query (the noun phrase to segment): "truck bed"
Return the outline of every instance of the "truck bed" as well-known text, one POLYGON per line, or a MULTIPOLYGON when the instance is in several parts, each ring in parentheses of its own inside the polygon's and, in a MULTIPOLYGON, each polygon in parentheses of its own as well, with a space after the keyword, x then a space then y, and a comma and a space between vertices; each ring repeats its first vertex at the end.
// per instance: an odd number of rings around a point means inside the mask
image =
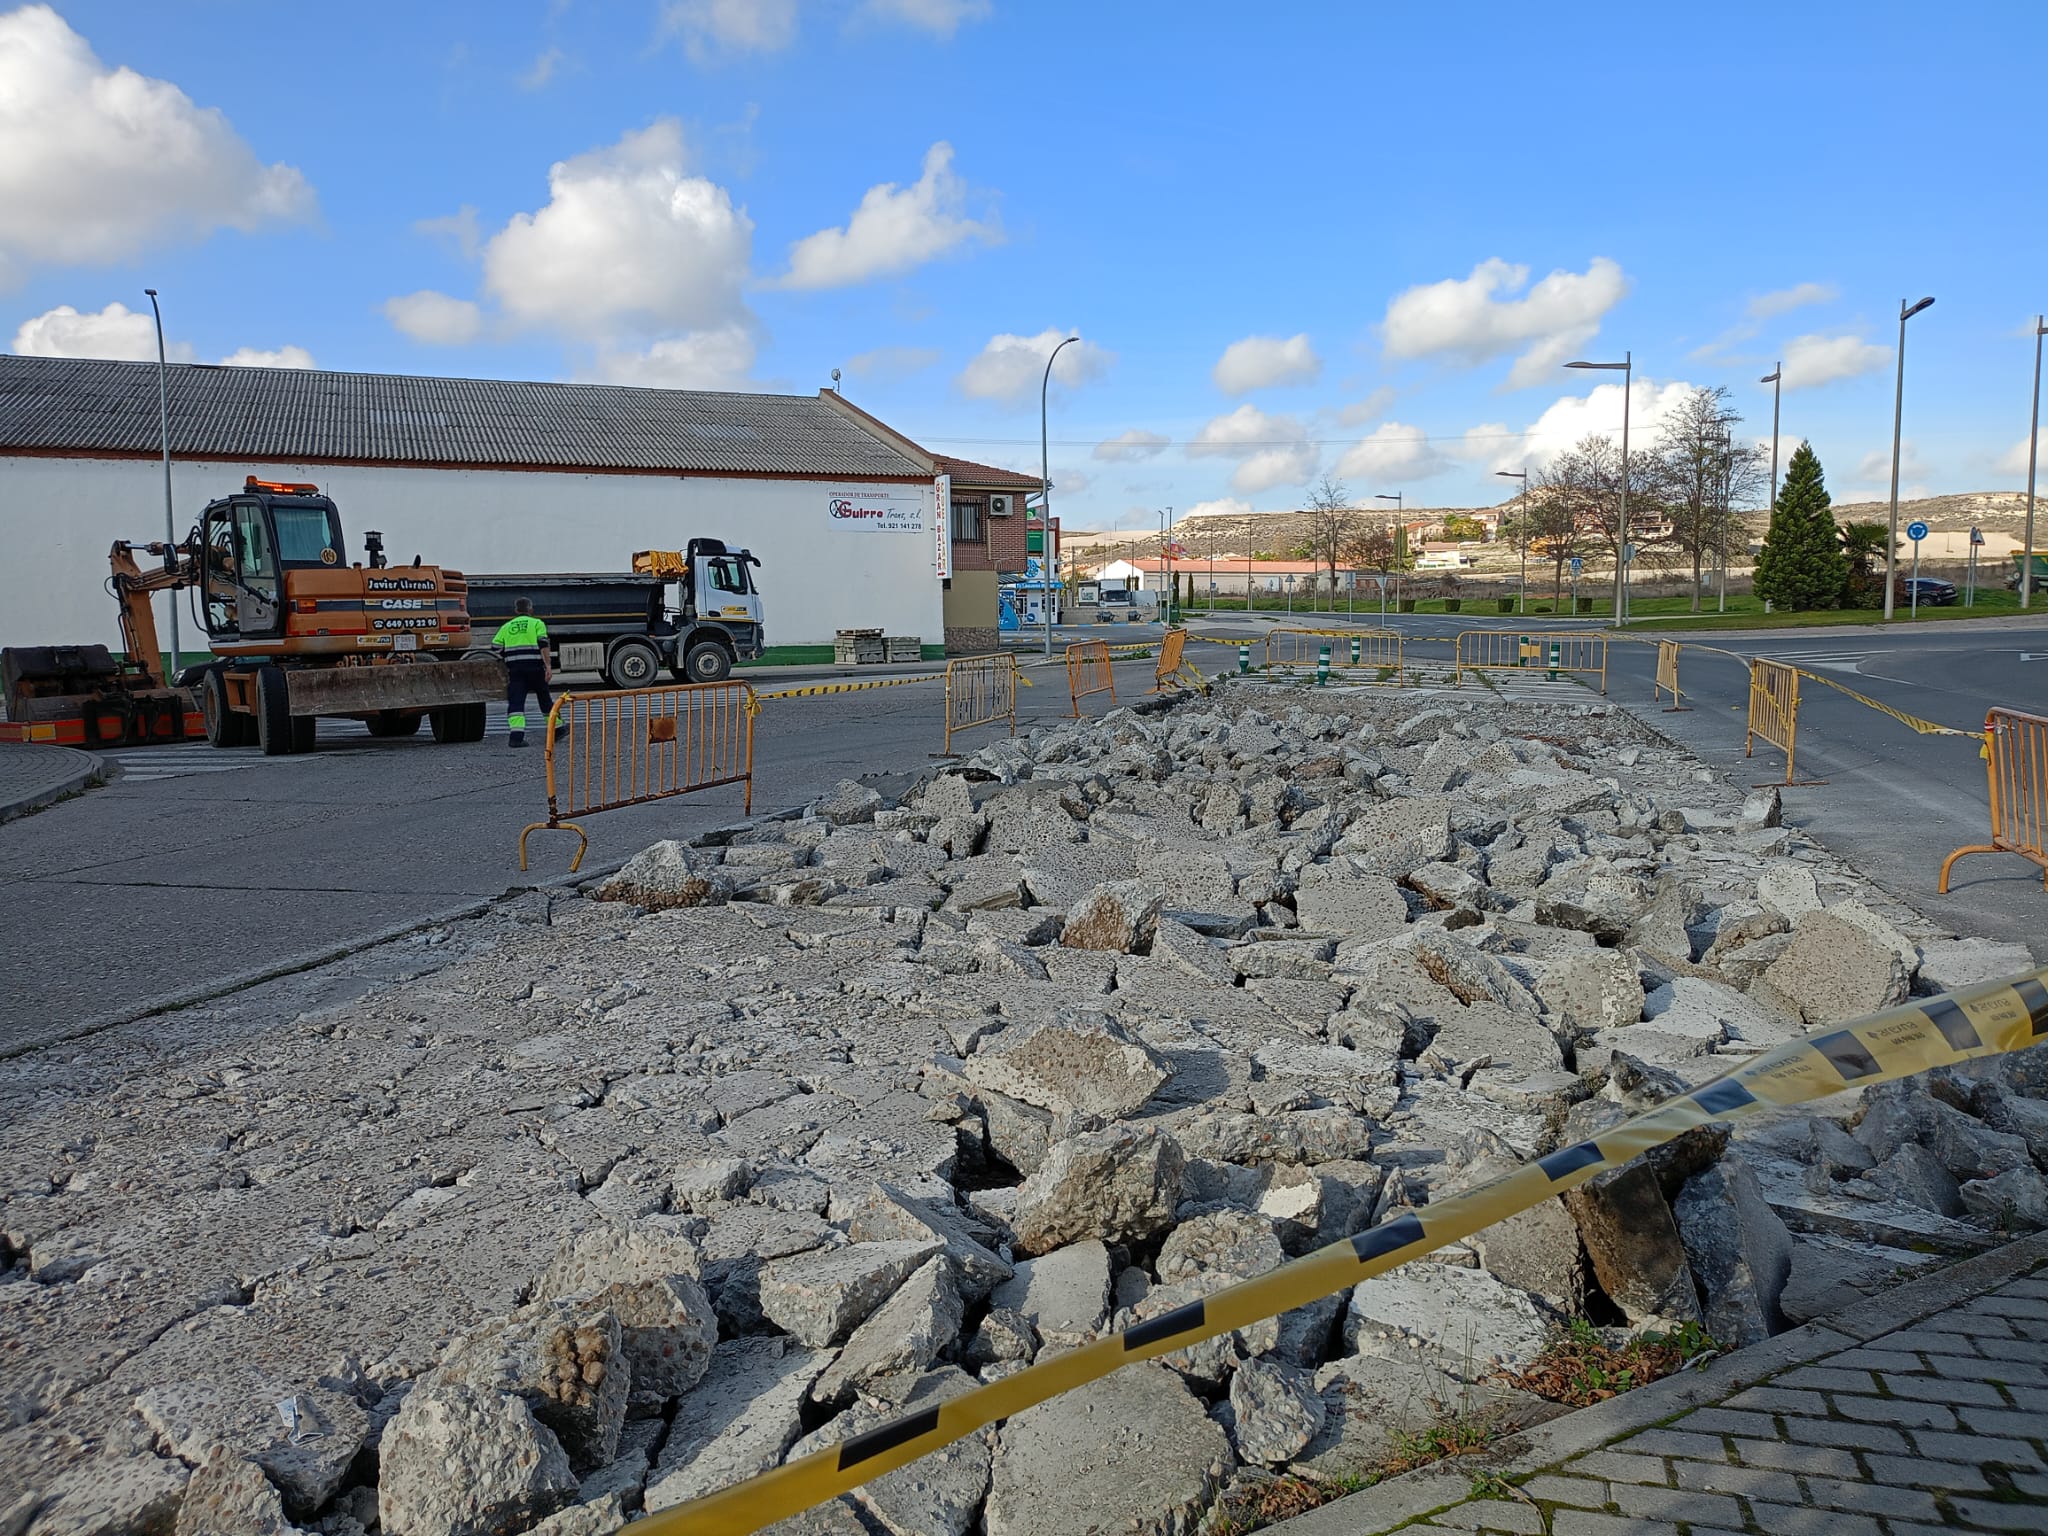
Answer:
POLYGON ((651 573, 607 573, 511 574, 467 574, 469 613, 480 629, 487 619, 495 624, 513 616, 518 598, 529 599, 535 615, 552 626, 657 634, 667 629, 665 599, 668 583, 651 573))

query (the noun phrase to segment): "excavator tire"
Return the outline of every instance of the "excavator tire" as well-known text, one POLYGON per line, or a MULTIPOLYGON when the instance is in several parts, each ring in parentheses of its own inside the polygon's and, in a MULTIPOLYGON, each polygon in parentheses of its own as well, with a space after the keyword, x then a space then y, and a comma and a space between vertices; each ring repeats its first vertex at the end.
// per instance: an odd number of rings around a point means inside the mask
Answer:
POLYGON ((424 717, 422 714, 397 711, 384 711, 368 718, 365 723, 370 736, 378 738, 401 738, 416 734, 424 717))
POLYGON ((475 743, 484 740, 487 720, 486 706, 480 702, 448 706, 429 712, 433 736, 436 743, 451 744, 475 743))
POLYGON ((206 670, 199 689, 202 715, 208 742, 218 748, 239 747, 256 744, 256 722, 252 717, 234 712, 229 705, 224 675, 219 668, 206 670))
MULTIPOLYGON (((256 679, 256 721, 258 741, 265 756, 289 755, 302 750, 299 724, 290 713, 288 677, 282 668, 272 665, 259 668, 256 679)), ((309 728, 304 734, 307 746, 311 745, 309 728)), ((307 716, 303 724, 310 728, 313 720, 307 716)))

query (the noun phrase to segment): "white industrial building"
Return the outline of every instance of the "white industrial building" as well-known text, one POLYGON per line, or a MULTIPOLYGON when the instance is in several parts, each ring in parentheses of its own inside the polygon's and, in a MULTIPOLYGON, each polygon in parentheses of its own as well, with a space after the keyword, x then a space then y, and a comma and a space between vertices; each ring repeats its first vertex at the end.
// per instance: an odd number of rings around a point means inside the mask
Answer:
MULTIPOLYGON (((365 530, 380 530, 394 565, 414 558, 471 573, 625 571, 636 549, 679 549, 692 537, 717 537, 757 555, 769 646, 830 642, 838 628, 871 628, 941 643, 951 552, 931 455, 832 395, 784 396, 174 364, 168 371, 172 499, 180 539, 208 502, 239 488, 246 477, 315 483, 336 500, 356 560, 365 530)), ((166 529, 155 365, 0 355, 0 645, 119 643, 114 606, 103 589, 112 542, 162 540, 166 529)), ((185 612, 185 647, 203 646, 185 612)))

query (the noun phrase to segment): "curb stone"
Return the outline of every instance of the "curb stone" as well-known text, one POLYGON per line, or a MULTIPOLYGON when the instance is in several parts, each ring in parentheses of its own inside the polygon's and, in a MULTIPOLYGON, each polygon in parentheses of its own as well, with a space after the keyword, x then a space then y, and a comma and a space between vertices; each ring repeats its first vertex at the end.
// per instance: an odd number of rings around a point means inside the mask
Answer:
POLYGON ((1534 1473, 1690 1410, 1726 1398, 1768 1377, 1898 1329, 1988 1291, 2048 1262, 2048 1233, 2039 1233, 1959 1262, 1848 1307, 1825 1325, 1813 1322, 1756 1345, 1719 1357, 1706 1367, 1677 1374, 1509 1437, 1483 1452, 1436 1462, 1263 1529, 1277 1536, 1379 1536, 1424 1516, 1466 1503, 1474 1475, 1485 1472, 1507 1478, 1534 1473))
POLYGON ((106 782, 118 777, 118 767, 109 761, 75 748, 40 746, 33 750, 55 754, 78 760, 77 764, 66 764, 67 771, 64 777, 10 800, 0 801, 0 822, 4 822, 90 787, 95 780, 106 782))

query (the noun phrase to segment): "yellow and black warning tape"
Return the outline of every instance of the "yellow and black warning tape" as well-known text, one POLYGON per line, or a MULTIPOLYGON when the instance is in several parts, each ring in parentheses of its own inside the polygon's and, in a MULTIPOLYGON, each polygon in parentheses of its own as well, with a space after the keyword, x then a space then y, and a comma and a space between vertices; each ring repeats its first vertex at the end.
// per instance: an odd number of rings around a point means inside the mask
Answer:
POLYGON ((758 699, 769 700, 806 697, 898 687, 944 680, 945 673, 931 673, 912 677, 880 679, 848 683, 816 684, 757 694, 758 699))
POLYGON ((1491 1226, 1694 1129, 1958 1063, 2017 1050, 2048 1040, 2048 967, 2026 975, 1908 1004, 1846 1026, 1792 1041, 1588 1141, 1561 1148, 1502 1177, 1398 1217, 1223 1291, 788 1463, 705 1497, 646 1517, 631 1528, 651 1536, 746 1536, 1117 1369, 1293 1310, 1491 1226))

